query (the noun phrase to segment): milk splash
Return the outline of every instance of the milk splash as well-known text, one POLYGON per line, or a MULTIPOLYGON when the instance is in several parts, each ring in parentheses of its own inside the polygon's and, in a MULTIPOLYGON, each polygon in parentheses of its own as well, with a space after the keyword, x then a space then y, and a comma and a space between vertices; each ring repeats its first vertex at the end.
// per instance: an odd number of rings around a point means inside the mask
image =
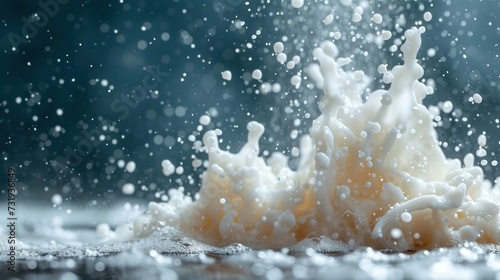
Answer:
POLYGON ((170 189, 168 203, 150 202, 148 212, 128 225, 121 226, 109 237, 115 239, 147 236, 160 227, 171 226, 188 236, 211 245, 224 246, 233 243, 240 243, 256 248, 276 248, 290 246, 304 239, 321 236, 351 244, 398 250, 411 250, 441 246, 452 246, 463 242, 500 243, 499 208, 500 195, 497 188, 491 188, 491 183, 483 178, 482 168, 473 165, 473 156, 469 154, 464 160, 464 167, 458 159, 446 159, 438 144, 436 133, 432 125, 432 115, 422 103, 427 93, 426 85, 418 81, 423 75, 423 69, 417 62, 416 56, 421 44, 422 27, 405 31, 406 42, 401 47, 405 63, 385 73, 384 79, 392 82, 389 90, 376 90, 363 101, 362 94, 366 86, 361 72, 346 72, 342 68, 350 59, 337 58, 338 51, 333 43, 326 42, 312 52, 320 63, 314 79, 323 83, 324 96, 318 104, 322 114, 313 122, 309 135, 302 137, 300 148, 300 162, 296 171, 288 168, 288 158, 280 153, 274 153, 266 160, 259 156, 259 139, 264 131, 264 126, 256 122, 248 123, 248 140, 240 152, 233 154, 219 148, 217 134, 213 131, 207 132, 202 139, 209 157, 208 168, 204 173, 201 189, 194 200, 180 189, 170 189))

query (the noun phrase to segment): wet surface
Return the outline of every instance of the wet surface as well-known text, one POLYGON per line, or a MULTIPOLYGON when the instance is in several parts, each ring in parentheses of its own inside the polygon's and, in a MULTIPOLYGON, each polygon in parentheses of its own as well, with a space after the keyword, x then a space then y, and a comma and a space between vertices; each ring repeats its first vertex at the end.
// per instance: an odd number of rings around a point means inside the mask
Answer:
POLYGON ((18 250, 16 262, 17 273, 7 272, 5 252, 2 252, 1 279, 189 279, 323 279, 327 278, 344 279, 493 279, 500 276, 500 246, 492 245, 464 244, 455 248, 443 248, 402 253, 385 250, 379 251, 369 248, 350 248, 346 245, 329 239, 319 238, 306 240, 288 249, 276 250, 253 250, 240 244, 235 244, 222 248, 215 248, 184 237, 170 228, 156 233, 151 237, 125 242, 98 242, 94 232, 84 229, 70 229, 72 241, 68 239, 57 241, 43 236, 33 245, 22 243, 22 249, 18 250), (93 241, 88 243, 79 241, 85 239, 93 241))

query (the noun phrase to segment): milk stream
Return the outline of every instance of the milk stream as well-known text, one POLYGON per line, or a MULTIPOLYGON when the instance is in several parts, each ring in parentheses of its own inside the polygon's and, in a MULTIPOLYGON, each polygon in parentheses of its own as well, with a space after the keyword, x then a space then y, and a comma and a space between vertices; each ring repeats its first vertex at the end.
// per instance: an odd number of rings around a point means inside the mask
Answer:
POLYGON ((147 236, 156 230, 168 226, 174 227, 187 236, 211 245, 222 246, 239 243, 256 248, 278 248, 290 246, 306 238, 325 237, 352 245, 391 249, 403 251, 454 245, 469 241, 484 243, 500 243, 499 210, 500 192, 484 179, 482 168, 473 165, 473 155, 467 155, 463 162, 457 159, 447 159, 438 144, 437 135, 432 125, 432 113, 421 103, 428 93, 427 87, 419 80, 424 74, 423 68, 417 63, 417 53, 421 44, 421 33, 425 31, 422 27, 405 31, 405 42, 401 47, 404 63, 384 73, 384 81, 391 83, 389 90, 375 90, 363 100, 362 95, 367 83, 362 71, 351 72, 341 69, 351 60, 337 57, 338 51, 333 42, 325 42, 312 53, 320 63, 308 74, 323 87, 324 94, 319 103, 321 114, 313 123, 308 135, 301 139, 300 162, 296 171, 289 168, 287 155, 275 153, 266 159, 259 155, 259 139, 264 131, 264 126, 256 121, 248 124, 248 141, 237 154, 219 149, 216 131, 208 131, 202 139, 208 156, 208 169, 204 172, 201 189, 194 200, 181 189, 169 189, 169 201, 165 203, 150 202, 147 213, 109 233, 106 239, 121 240, 147 236))

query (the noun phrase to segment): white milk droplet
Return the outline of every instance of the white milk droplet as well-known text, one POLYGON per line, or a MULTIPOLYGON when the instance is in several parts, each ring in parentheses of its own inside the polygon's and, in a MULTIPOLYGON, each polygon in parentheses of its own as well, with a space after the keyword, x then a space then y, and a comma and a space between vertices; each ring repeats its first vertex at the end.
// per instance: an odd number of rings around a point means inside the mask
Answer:
POLYGON ((199 122, 201 125, 206 126, 210 124, 211 120, 210 116, 206 115, 204 115, 200 117, 199 122))
POLYGON ((376 23, 377 24, 381 24, 383 22, 383 18, 382 15, 381 15, 377 13, 372 16, 372 21, 376 23))
POLYGON ((380 64, 377 69, 378 71, 378 73, 383 74, 385 74, 387 71, 387 65, 385 64, 380 64))
POLYGON ((122 192, 127 195, 129 195, 133 194, 135 190, 135 186, 134 185, 130 183, 127 183, 122 186, 122 192))
POLYGON ((285 63, 287 59, 287 55, 284 53, 279 53, 277 56, 277 61, 283 64, 284 63, 285 63))
POLYGON ((267 94, 272 91, 272 87, 270 83, 266 82, 262 84, 261 83, 260 90, 262 94, 267 94))
POLYGON ((230 81, 232 79, 232 75, 231 71, 227 70, 226 70, 222 72, 221 71, 222 78, 225 80, 230 81))
POLYGON ((324 20, 323 21, 324 24, 327 25, 328 25, 332 23, 334 18, 333 15, 329 14, 331 15, 326 16, 324 20))
POLYGON ((405 222, 410 222, 412 220, 412 216, 411 214, 407 212, 403 212, 401 215, 401 219, 405 222))
POLYGON ((301 77, 296 75, 294 75, 293 77, 292 75, 291 81, 292 85, 295 85, 293 86, 298 87, 300 85, 301 81, 301 77))
POLYGON ((476 156, 480 158, 483 157, 485 157, 487 154, 486 150, 484 148, 480 147, 477 151, 476 149, 476 156))
POLYGON ((486 135, 482 134, 480 135, 479 135, 477 140, 479 145, 483 147, 486 145, 487 141, 486 135))
POLYGON ((388 40, 392 37, 392 33, 390 31, 384 30, 381 33, 381 38, 384 40, 388 40))
POLYGON ((258 80, 260 80, 262 78, 262 74, 261 70, 257 69, 253 71, 252 74, 252 78, 258 80))
POLYGON ((354 8, 354 13, 357 13, 361 15, 365 12, 364 11, 363 7, 359 6, 358 6, 354 8))
POLYGON ((273 48, 274 52, 278 54, 283 52, 284 48, 284 44, 281 42, 276 42, 273 46, 273 48))
POLYGON ((362 17, 359 13, 355 13, 352 17, 352 21, 354 22, 358 22, 361 21, 362 17))
POLYGON ((126 164, 125 168, 127 172, 132 173, 135 171, 136 167, 136 165, 134 161, 130 161, 126 164))
POLYGON ((291 3, 294 8, 301 8, 304 4, 304 0, 292 0, 291 3))
POLYGON ((479 234, 477 230, 474 226, 466 225, 467 226, 463 226, 459 231, 461 236, 464 240, 473 242, 477 240, 479 234))
POLYGON ((169 176, 173 174, 175 171, 175 166, 168 160, 163 160, 161 164, 162 166, 162 171, 165 176, 169 176))
POLYGON ((425 12, 423 17, 425 21, 430 22, 428 21, 432 20, 432 14, 429 12, 425 12))
POLYGON ((62 202, 63 200, 61 195, 59 194, 54 194, 51 199, 51 200, 54 205, 58 205, 62 204, 62 202))
POLYGON ((274 83, 272 86, 272 91, 275 93, 279 93, 281 90, 281 85, 278 83, 274 83))
POLYGON ((393 75, 390 73, 388 72, 384 74, 383 77, 383 82, 386 84, 392 83, 393 79, 393 75))
POLYGON ((473 98, 474 102, 479 104, 480 103, 481 103, 483 99, 481 95, 477 93, 476 92, 473 96, 473 98))
POLYGON ((453 103, 450 101, 445 101, 443 104, 442 109, 444 113, 450 113, 453 109, 453 103))
POLYGON ((434 57, 436 54, 436 50, 433 48, 429 48, 427 51, 427 55, 430 57, 434 57))
POLYGON ((402 235, 402 231, 398 228, 395 228, 391 229, 390 233, 392 238, 397 239, 401 238, 403 234, 402 235))
POLYGON ((185 169, 181 166, 178 166, 175 170, 176 174, 181 175, 183 174, 184 170, 185 169))

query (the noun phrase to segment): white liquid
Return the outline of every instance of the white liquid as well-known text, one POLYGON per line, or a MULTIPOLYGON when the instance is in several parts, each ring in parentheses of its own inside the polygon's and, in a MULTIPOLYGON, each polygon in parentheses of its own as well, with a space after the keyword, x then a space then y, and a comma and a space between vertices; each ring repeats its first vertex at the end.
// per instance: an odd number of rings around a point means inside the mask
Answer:
POLYGON ((273 45, 273 50, 276 51, 274 52, 278 54, 282 52, 283 52, 284 48, 284 44, 282 42, 278 42, 273 45))
POLYGON ((423 18, 424 16, 424 20, 428 22, 432 20, 432 14, 429 12, 425 12, 423 18))
POLYGON ((232 79, 232 73, 228 70, 226 70, 221 73, 223 79, 229 81, 232 79))
POLYGON ((303 4, 304 6, 304 1, 302 0, 292 0, 291 3, 294 8, 302 8, 303 4))
POLYGON ((328 25, 332 23, 334 18, 333 15, 329 14, 331 15, 326 16, 324 20, 323 21, 324 24, 327 25, 328 25))
MULTIPOLYGON (((150 235, 155 229, 169 225, 179 229, 183 234, 212 245, 222 246, 237 242, 257 248, 276 248, 290 246, 306 238, 324 236, 351 244, 405 250, 449 246, 468 241, 484 243, 500 243, 499 210, 500 195, 497 187, 492 190, 490 182, 483 179, 483 169, 473 165, 474 159, 470 153, 464 160, 464 168, 459 159, 447 160, 438 144, 435 131, 432 125, 432 113, 421 103, 428 93, 426 86, 418 81, 424 73, 416 58, 421 42, 422 29, 413 28, 405 33, 406 41, 401 47, 405 63, 389 71, 384 64, 378 68, 387 83, 391 83, 389 90, 378 90, 370 94, 363 103, 361 96, 365 85, 362 72, 346 72, 341 67, 351 61, 337 57, 338 51, 332 42, 326 42, 312 52, 321 64, 309 67, 308 73, 315 82, 323 84, 324 95, 318 105, 322 113, 313 123, 309 134, 301 139, 300 162, 297 171, 289 169, 287 156, 275 152, 267 160, 259 156, 259 139, 264 131, 264 126, 256 122, 248 123, 248 141, 238 154, 219 149, 217 133, 211 130, 204 135, 203 142, 209 157, 208 167, 204 174, 201 188, 194 201, 180 189, 169 189, 167 203, 150 202, 148 213, 135 220, 131 226, 122 226, 107 238, 125 239, 150 235)), ((274 50, 279 53, 284 48, 275 45, 274 50)), ((162 168, 171 169, 169 161, 162 168)))
POLYGON ((381 24, 383 22, 383 18, 382 15, 378 14, 374 14, 372 17, 372 21, 376 23, 377 24, 381 24))
POLYGON ((262 74, 261 70, 257 69, 253 71, 252 74, 252 78, 258 80, 262 79, 262 74))
POLYGON ((130 183, 127 183, 122 186, 122 192, 127 195, 130 195, 134 193, 135 191, 135 187, 134 185, 130 183))
POLYGON ((357 13, 355 13, 352 18, 353 23, 354 22, 358 22, 361 21, 362 17, 361 14, 357 13))

